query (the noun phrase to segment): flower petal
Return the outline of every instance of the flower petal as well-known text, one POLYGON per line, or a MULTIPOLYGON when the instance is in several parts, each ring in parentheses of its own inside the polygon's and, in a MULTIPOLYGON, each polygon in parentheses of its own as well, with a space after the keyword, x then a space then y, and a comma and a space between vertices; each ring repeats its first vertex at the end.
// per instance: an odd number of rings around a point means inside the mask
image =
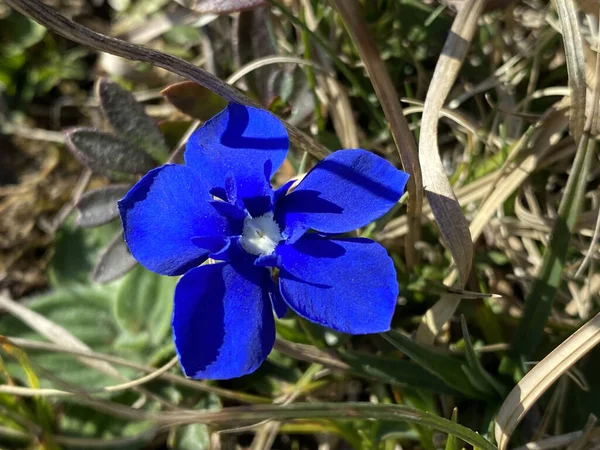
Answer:
POLYGON ((229 230, 228 220, 218 213, 210 203, 212 199, 206 186, 201 179, 193 170, 181 165, 165 165, 149 172, 135 185, 118 204, 124 229, 125 239, 133 256, 147 269, 165 275, 179 275, 200 264, 206 259, 208 251, 194 244, 191 239, 197 236, 212 236, 227 235, 229 230))
POLYGON ((237 182, 237 196, 243 198, 264 195, 270 188, 269 179, 284 161, 289 147, 287 131, 279 119, 267 111, 252 107, 230 103, 227 108, 207 122, 200 128, 194 132, 188 141, 185 156, 186 165, 197 170, 212 187, 226 188, 228 174, 231 173, 237 182))
POLYGON ((273 347, 275 336, 274 320, 267 287, 268 279, 268 270, 251 266, 234 266, 228 263, 217 263, 204 265, 191 270, 182 277, 176 287, 172 325, 176 350, 184 373, 190 378, 221 379, 236 378, 252 372, 257 369, 266 358, 273 347))
POLYGON ((365 239, 328 239, 312 234, 304 236, 294 244, 280 245, 277 250, 282 259, 279 277, 281 292, 285 301, 300 315, 312 321, 338 331, 353 334, 375 333, 389 330, 398 294, 398 286, 393 263, 383 247, 373 241, 365 239))
POLYGON ((271 279, 268 286, 270 299, 271 299, 272 306, 277 318, 283 318, 287 312, 288 308, 287 304, 283 299, 278 285, 271 279))
POLYGON ((282 198, 276 208, 278 220, 286 225, 284 234, 294 240, 293 235, 298 238, 301 233, 310 228, 326 233, 340 233, 347 232, 366 225, 383 215, 393 207, 402 195, 409 175, 397 169, 384 159, 370 152, 360 149, 335 151, 316 165, 291 193, 282 198))

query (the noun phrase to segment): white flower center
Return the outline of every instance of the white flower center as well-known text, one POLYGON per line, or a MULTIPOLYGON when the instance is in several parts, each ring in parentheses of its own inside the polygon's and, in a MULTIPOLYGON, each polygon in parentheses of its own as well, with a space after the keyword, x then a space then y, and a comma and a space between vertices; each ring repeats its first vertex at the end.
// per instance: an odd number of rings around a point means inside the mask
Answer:
POLYGON ((279 242, 282 240, 281 231, 277 223, 275 222, 273 213, 269 212, 261 216, 253 218, 249 217, 245 217, 243 231, 240 242, 245 251, 254 255, 268 255, 272 254, 279 242))

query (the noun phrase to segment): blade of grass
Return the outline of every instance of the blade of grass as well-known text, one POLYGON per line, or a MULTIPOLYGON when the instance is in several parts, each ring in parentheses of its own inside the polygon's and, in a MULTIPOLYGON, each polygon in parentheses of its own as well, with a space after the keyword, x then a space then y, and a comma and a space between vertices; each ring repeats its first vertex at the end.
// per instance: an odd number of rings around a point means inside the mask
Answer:
POLYGON ((404 168, 411 176, 408 183, 409 200, 408 205, 408 221, 409 231, 405 245, 407 267, 409 271, 417 261, 414 247, 420 236, 420 218, 423 201, 423 184, 420 164, 416 144, 405 117, 395 88, 378 50, 376 43, 362 18, 364 14, 356 0, 332 0, 343 20, 359 52, 387 120, 398 152, 404 168))
POLYGON ((341 352, 341 358, 350 365, 349 373, 364 379, 372 380, 376 380, 394 385, 405 386, 427 390, 438 393, 452 394, 456 395, 457 391, 451 387, 444 381, 418 365, 405 360, 381 356, 375 356, 364 353, 354 352, 341 352))
MULTIPOLYGON (((38 377, 35 372, 26 353, 5 339, 0 339, 0 345, 3 350, 17 360, 25 372, 29 386, 33 389, 39 389, 40 385, 38 377)), ((49 403, 43 398, 36 396, 32 400, 35 413, 36 423, 46 432, 50 432, 53 427, 53 419, 54 413, 49 403)), ((51 441, 49 447, 54 446, 51 441)), ((7 381, 12 382, 12 379, 7 381)))
POLYGON ((425 389, 440 393, 456 393, 456 390, 443 380, 416 364, 401 360, 349 351, 341 351, 336 354, 331 351, 322 350, 314 346, 277 339, 275 349, 282 353, 302 361, 321 364, 331 370, 352 374, 354 376, 369 380, 376 380, 386 383, 425 389))
POLYGON ((219 411, 198 411, 192 410, 177 412, 156 412, 138 409, 125 405, 84 396, 71 396, 71 400, 76 403, 90 406, 97 410, 126 420, 137 421, 148 421, 167 426, 171 426, 198 423, 216 425, 254 423, 267 420, 276 420, 281 421, 301 419, 379 420, 404 422, 427 426, 435 430, 450 434, 482 450, 497 450, 495 446, 477 433, 451 421, 420 410, 402 405, 361 403, 299 403, 284 405, 258 405, 224 408, 219 411))
MULTIPOLYGON (((425 102, 420 133, 419 156, 423 169, 423 183, 429 204, 446 245, 449 249, 457 269, 459 278, 459 287, 463 288, 467 282, 471 269, 473 257, 473 247, 468 224, 463 212, 445 172, 441 159, 437 142, 439 114, 456 78, 476 29, 478 20, 485 6, 485 0, 468 0, 456 16, 435 69, 425 102)), ((458 300, 444 295, 420 324, 418 335, 420 340, 427 343, 432 343, 436 333, 450 318, 458 306, 458 300)))
POLYGON ((419 343, 425 345, 433 345, 436 337, 440 332, 443 326, 452 316, 460 304, 461 297, 455 295, 441 294, 439 298, 433 306, 426 311, 421 320, 414 339, 419 343))
MULTIPOLYGON (((513 355, 523 358, 527 358, 534 352, 541 340, 544 327, 550 314, 555 296, 562 279, 562 274, 569 246, 570 237, 574 230, 582 208, 587 184, 587 180, 596 146, 595 136, 597 132, 596 122, 595 118, 600 94, 599 86, 597 84, 594 89, 592 110, 579 143, 575 157, 558 211, 558 216, 553 226, 549 241, 544 253, 539 271, 525 300, 525 309, 516 331, 513 343, 513 355)), ((596 74, 600 73, 600 58, 596 57, 596 74)))
POLYGON ((467 365, 465 361, 453 356, 447 355, 419 344, 407 337, 396 331, 393 330, 380 335, 390 344, 408 356, 421 366, 442 380, 454 389, 472 398, 482 398, 489 397, 489 392, 482 392, 475 387, 465 375, 464 369, 467 365))
POLYGON ((558 13, 559 18, 562 30, 562 36, 564 44, 570 94, 570 131, 578 144, 584 131, 585 119, 586 97, 586 69, 582 35, 579 27, 578 14, 578 10, 573 0, 554 0, 553 3, 558 13))
POLYGON ((500 450, 506 449, 511 435, 517 425, 537 400, 556 380, 600 342, 600 313, 578 330, 554 350, 525 375, 510 393, 499 410, 495 423, 495 436, 500 450))
POLYGON ((223 424, 235 422, 250 422, 276 418, 281 421, 297 419, 331 419, 358 420, 373 419, 379 421, 397 421, 417 424, 430 427, 435 430, 455 436, 476 448, 483 450, 497 450, 495 446, 477 433, 454 422, 420 410, 402 405, 386 404, 350 403, 298 403, 286 405, 254 405, 250 407, 236 407, 226 408, 218 412, 210 412, 149 414, 151 420, 158 420, 164 423, 194 423, 223 424))
POLYGON ((473 346, 465 319, 463 315, 461 315, 461 325, 463 336, 465 343, 465 352, 469 366, 474 376, 484 381, 484 383, 493 388, 500 397, 504 397, 507 391, 506 387, 494 378, 482 365, 473 346))
MULTIPOLYGON (((460 448, 456 440, 456 437, 452 435, 449 435, 446 442, 445 450, 459 450, 460 448)), ((458 410, 455 406, 452 413, 451 419, 453 423, 457 423, 458 419, 458 410)))
POLYGON ((423 172, 423 182, 426 188, 427 197, 443 237, 451 252, 459 273, 462 288, 466 282, 471 268, 473 250, 467 222, 444 171, 439 152, 437 141, 437 127, 440 111, 453 85, 477 26, 477 21, 484 7, 485 0, 469 0, 457 15, 435 69, 425 102, 421 128, 421 140, 419 146, 419 154, 422 167, 427 168, 423 172))

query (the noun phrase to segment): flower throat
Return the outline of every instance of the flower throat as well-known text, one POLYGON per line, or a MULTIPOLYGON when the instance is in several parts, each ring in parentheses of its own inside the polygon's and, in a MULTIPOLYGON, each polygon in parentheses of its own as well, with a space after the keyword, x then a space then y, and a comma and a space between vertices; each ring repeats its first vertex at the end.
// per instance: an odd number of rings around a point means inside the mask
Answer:
POLYGON ((269 212, 265 214, 254 218, 249 216, 245 217, 243 230, 240 242, 245 251, 250 254, 264 256, 272 254, 279 242, 283 239, 281 233, 279 226, 275 220, 273 212, 269 212))

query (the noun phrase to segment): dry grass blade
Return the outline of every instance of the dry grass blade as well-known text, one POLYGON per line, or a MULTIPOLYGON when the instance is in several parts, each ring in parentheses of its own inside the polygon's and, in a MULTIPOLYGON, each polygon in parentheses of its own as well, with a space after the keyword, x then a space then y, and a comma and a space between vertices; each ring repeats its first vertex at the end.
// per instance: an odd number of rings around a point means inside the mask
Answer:
POLYGON ((567 450, 584 450, 593 444, 590 441, 594 430, 596 427, 597 419, 592 413, 589 417, 580 437, 568 447, 567 450))
POLYGON ((571 443, 575 441, 582 435, 582 431, 577 431, 558 436, 555 436, 538 441, 528 443, 522 446, 516 448, 513 450, 547 450, 551 449, 560 448, 571 443))
MULTIPOLYGON (((4 295, 0 295, 0 306, 4 308, 10 313, 22 321, 34 330, 52 342, 63 345, 64 347, 80 351, 91 351, 88 346, 62 327, 20 304, 15 302, 4 295)), ((120 377, 120 373, 107 362, 84 358, 79 358, 81 362, 111 376, 120 377)))
POLYGON ((476 215, 471 222, 470 229, 473 240, 477 240, 483 230, 497 210, 522 184, 538 166, 541 160, 551 147, 556 136, 560 136, 566 124, 566 117, 565 110, 553 108, 535 126, 531 135, 527 132, 514 150, 510 158, 497 173, 496 178, 490 187, 486 190, 489 195, 480 206, 476 215), (512 160, 516 158, 520 152, 520 148, 526 148, 530 147, 532 153, 517 165, 511 164, 512 160))
POLYGON ((343 371, 347 370, 351 367, 332 353, 307 345, 290 342, 281 339, 277 339, 274 348, 284 354, 303 361, 320 364, 333 370, 338 370, 343 371))
MULTIPOLYGON (((97 33, 66 18, 50 7, 35 0, 7 0, 6 3, 21 13, 62 36, 82 45, 104 52, 132 60, 147 62, 161 68, 195 82, 228 100, 237 103, 260 107, 256 103, 239 91, 203 69, 176 57, 157 51, 97 33)), ((307 151, 317 158, 321 159, 328 155, 330 151, 295 127, 288 123, 284 122, 292 143, 302 149, 307 151)))
MULTIPOLYGON (((437 143, 439 114, 461 67, 477 25, 477 21, 485 5, 485 0, 469 0, 457 15, 435 69, 425 102, 422 120, 419 149, 419 158, 424 169, 423 180, 428 201, 439 229, 452 255, 458 271, 460 288, 465 286, 471 270, 473 255, 473 248, 468 224, 444 170, 437 143)), ((437 332, 452 315, 460 301, 453 297, 444 296, 425 315, 417 333, 420 342, 431 343, 437 332)))
POLYGON ((419 238, 420 218, 422 206, 422 192, 423 182, 416 145, 405 118, 393 83, 386 69, 375 42, 362 18, 363 14, 356 0, 332 0, 335 5, 356 45, 373 85, 375 91, 389 123, 390 129, 404 168, 411 176, 408 183, 409 200, 408 205, 409 234, 406 243, 406 262, 409 269, 415 262, 414 245, 419 238))
POLYGON ((378 404, 346 402, 347 403, 296 403, 285 405, 255 405, 243 407, 229 407, 216 412, 208 411, 197 411, 155 414, 147 413, 147 419, 165 424, 203 423, 212 424, 246 423, 275 418, 281 421, 300 419, 341 419, 386 421, 414 423, 453 435, 473 446, 482 450, 496 450, 496 447, 478 433, 451 421, 421 410, 403 405, 387 404, 378 404))
POLYGON ((433 75, 430 87, 426 97, 422 121, 419 155, 423 170, 423 179, 427 197, 437 223, 446 243, 450 250, 458 270, 461 287, 465 285, 471 269, 473 250, 467 222, 446 175, 440 158, 437 140, 437 128, 439 114, 455 80, 476 28, 477 21, 485 5, 485 0, 469 0, 456 17, 433 75))
MULTIPOLYGON (((87 345, 61 326, 49 320, 37 313, 15 302, 4 295, 0 295, 0 306, 22 321, 38 333, 54 343, 59 344, 69 349, 83 352, 92 350, 87 345)), ((116 379, 122 380, 126 382, 130 381, 109 363, 104 361, 82 357, 77 358, 84 364, 116 379)), ((151 398, 168 407, 171 406, 157 395, 140 386, 133 386, 138 392, 151 398)))
POLYGON ((600 342, 600 314, 598 314, 567 339, 539 363, 518 383, 505 400, 498 413, 495 423, 495 434, 499 450, 506 449, 510 436, 520 421, 535 402, 556 380, 600 342))
MULTIPOLYGON (((544 326, 550 315, 556 294, 562 281, 562 275, 569 247, 570 238, 574 231, 583 206, 586 188, 588 181, 588 175, 591 171, 592 158, 595 153, 596 142, 595 137, 598 131, 595 119, 600 98, 600 85, 596 84, 593 91, 593 98, 591 111, 584 127, 584 132, 577 146, 577 150, 558 210, 558 215, 556 219, 537 274, 526 297, 524 312, 516 331, 513 341, 513 352, 523 357, 532 354, 542 339, 544 326)), ((600 57, 596 57, 595 72, 600 74, 600 57)))
POLYGON ((555 0, 554 3, 558 13, 562 30, 562 34, 565 50, 570 96, 570 129, 577 143, 583 134, 585 122, 586 94, 586 71, 585 56, 581 31, 579 26, 577 9, 574 0, 555 0))
MULTIPOLYGON (((7 337, 12 343, 24 349, 37 350, 48 352, 58 352, 100 361, 104 361, 116 365, 126 367, 144 372, 148 374, 156 374, 157 370, 152 367, 136 363, 117 357, 86 350, 79 350, 71 349, 65 346, 40 341, 14 337, 7 337)), ((209 383, 189 379, 179 375, 158 369, 157 377, 173 384, 202 392, 206 392, 213 393, 222 397, 244 403, 271 403, 269 398, 233 391, 208 384, 209 383)))
POLYGON ((20 396, 67 396, 80 394, 84 393, 89 394, 95 393, 116 392, 127 390, 149 382, 159 377, 173 367, 178 362, 177 357, 174 357, 166 364, 152 372, 140 378, 123 383, 104 387, 96 390, 88 390, 84 391, 78 390, 71 391, 48 388, 32 388, 8 385, 0 385, 0 393, 5 393, 20 396))
POLYGON ((440 332, 443 326, 453 315, 459 305, 461 298, 454 295, 442 295, 436 303, 430 308, 426 312, 423 316, 415 336, 415 340, 420 343, 430 345, 434 343, 436 337, 440 332))
POLYGON ((325 72, 329 76, 333 76, 335 75, 315 62, 301 58, 286 56, 268 56, 266 57, 258 58, 250 62, 243 66, 230 76, 227 78, 226 82, 232 85, 236 83, 248 74, 257 69, 271 64, 286 63, 290 63, 309 66, 321 72, 325 72))
MULTIPOLYGON (((464 206, 470 203, 481 200, 484 196, 488 187, 492 185, 495 180, 499 175, 499 171, 496 171, 457 189, 456 194, 460 204, 464 206)), ((382 241, 395 239, 407 233, 406 217, 402 216, 390 221, 381 232, 376 235, 376 239, 382 241)), ((428 203, 425 203, 423 210, 423 217, 429 220, 433 220, 434 216, 428 203)))
POLYGON ((598 243, 598 239, 600 236, 600 210, 596 218, 596 223, 594 229, 594 231, 590 245, 587 251, 584 259, 577 271, 575 275, 576 278, 580 277, 591 262, 594 256, 595 251, 598 243))
POLYGON ((184 6, 202 14, 208 14, 212 13, 221 14, 228 14, 258 7, 265 4, 265 0, 176 0, 184 6))

